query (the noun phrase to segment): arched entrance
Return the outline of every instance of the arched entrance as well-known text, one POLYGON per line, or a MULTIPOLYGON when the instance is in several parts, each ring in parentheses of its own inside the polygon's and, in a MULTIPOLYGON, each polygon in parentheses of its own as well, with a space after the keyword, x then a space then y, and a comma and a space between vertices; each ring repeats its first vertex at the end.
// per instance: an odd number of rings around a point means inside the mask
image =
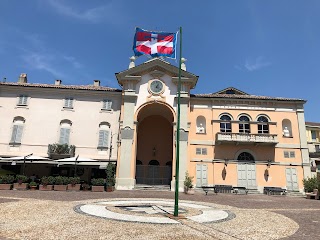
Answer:
POLYGON ((136 175, 136 184, 159 185, 170 185, 172 177, 172 164, 167 163, 173 161, 173 122, 174 120, 172 112, 165 104, 153 103, 145 106, 140 110, 137 118, 138 122, 137 134, 136 175))
POLYGON ((238 186, 243 187, 245 187, 249 189, 255 189, 256 187, 256 168, 254 156, 250 153, 246 151, 244 151, 239 154, 237 158, 238 162, 238 186))

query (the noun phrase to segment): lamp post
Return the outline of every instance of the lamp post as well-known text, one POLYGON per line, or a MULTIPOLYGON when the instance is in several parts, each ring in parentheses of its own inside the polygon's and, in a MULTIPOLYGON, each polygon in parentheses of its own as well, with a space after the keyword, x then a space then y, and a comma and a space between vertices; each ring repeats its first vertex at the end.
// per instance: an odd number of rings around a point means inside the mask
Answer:
POLYGON ((117 134, 117 133, 112 134, 112 131, 111 133, 110 144, 109 151, 109 155, 108 164, 109 164, 111 159, 113 146, 112 144, 113 140, 113 136, 117 134))
POLYGON ((23 167, 23 175, 25 175, 25 165, 26 159, 32 156, 33 154, 32 152, 31 154, 24 156, 23 160, 24 158, 23 167))

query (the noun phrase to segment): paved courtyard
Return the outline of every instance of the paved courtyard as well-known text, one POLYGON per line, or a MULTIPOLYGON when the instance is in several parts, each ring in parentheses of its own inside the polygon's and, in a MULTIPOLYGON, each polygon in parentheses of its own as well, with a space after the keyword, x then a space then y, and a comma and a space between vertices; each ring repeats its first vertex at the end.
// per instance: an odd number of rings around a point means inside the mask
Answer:
POLYGON ((99 193, 85 192, 53 192, 33 191, 0 191, 0 239, 117 239, 217 239, 319 239, 320 233, 320 201, 294 197, 257 195, 209 194, 205 196, 204 192, 199 191, 194 195, 186 195, 180 192, 179 218, 172 217, 174 201, 174 193, 166 191, 120 191, 99 193))

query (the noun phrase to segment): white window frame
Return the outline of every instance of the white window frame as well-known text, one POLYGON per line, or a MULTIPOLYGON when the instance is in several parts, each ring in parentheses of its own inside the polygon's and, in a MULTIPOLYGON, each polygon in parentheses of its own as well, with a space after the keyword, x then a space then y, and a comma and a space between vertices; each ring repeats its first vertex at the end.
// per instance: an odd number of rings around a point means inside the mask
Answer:
POLYGON ((102 108, 100 109, 110 111, 112 110, 112 105, 113 103, 111 99, 104 99, 102 102, 102 108))
POLYGON ((28 96, 26 95, 22 95, 24 94, 20 95, 19 94, 18 101, 17 105, 20 106, 27 106, 28 104, 28 96))

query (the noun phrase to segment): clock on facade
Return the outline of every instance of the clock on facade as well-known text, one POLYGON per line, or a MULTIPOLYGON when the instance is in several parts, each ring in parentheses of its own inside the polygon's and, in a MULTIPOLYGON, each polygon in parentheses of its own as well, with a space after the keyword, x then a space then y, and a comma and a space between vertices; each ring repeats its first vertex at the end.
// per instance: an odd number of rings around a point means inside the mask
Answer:
POLYGON ((155 94, 158 94, 162 92, 164 88, 164 85, 162 81, 155 79, 157 80, 153 80, 150 84, 150 91, 155 94))

